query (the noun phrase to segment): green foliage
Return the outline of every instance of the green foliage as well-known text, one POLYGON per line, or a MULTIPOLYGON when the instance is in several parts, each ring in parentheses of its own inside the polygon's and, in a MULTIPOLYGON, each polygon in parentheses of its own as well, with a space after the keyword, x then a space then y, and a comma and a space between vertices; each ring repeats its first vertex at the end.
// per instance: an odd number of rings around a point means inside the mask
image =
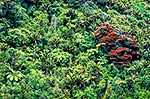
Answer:
POLYGON ((53 67, 56 66, 66 66, 66 67, 71 65, 71 61, 72 55, 67 52, 62 51, 64 50, 59 49, 55 49, 50 53, 48 55, 48 59, 46 60, 49 64, 49 65, 53 67))
POLYGON ((150 35, 149 37, 150 29, 150 8, 149 1, 143 0, 121 0, 117 1, 113 0, 89 0, 91 1, 83 0, 1 0, 0 3, 0 98, 5 99, 57 99, 69 99, 73 98, 100 99, 148 99, 150 98, 150 87, 149 89, 150 81, 150 35), (101 22, 109 22, 111 23, 132 35, 138 42, 140 53, 143 59, 132 62, 128 68, 123 68, 119 70, 107 60, 107 55, 103 50, 103 44, 99 45, 96 45, 95 39, 91 32, 94 32, 101 22))

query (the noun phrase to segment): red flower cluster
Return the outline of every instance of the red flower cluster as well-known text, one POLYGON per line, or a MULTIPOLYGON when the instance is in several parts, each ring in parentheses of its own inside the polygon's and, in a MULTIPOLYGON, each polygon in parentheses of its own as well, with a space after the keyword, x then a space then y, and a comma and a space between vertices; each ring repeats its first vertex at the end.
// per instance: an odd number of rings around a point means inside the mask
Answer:
POLYGON ((115 29, 113 28, 112 24, 104 23, 102 24, 101 24, 99 28, 94 32, 94 36, 96 37, 96 42, 99 43, 104 43, 106 44, 105 49, 105 50, 108 54, 109 56, 109 60, 114 63, 117 67, 120 66, 128 66, 133 60, 138 59, 139 59, 140 56, 137 51, 138 51, 138 47, 136 43, 136 40, 131 39, 131 35, 128 35, 127 32, 121 31, 123 30, 115 29))

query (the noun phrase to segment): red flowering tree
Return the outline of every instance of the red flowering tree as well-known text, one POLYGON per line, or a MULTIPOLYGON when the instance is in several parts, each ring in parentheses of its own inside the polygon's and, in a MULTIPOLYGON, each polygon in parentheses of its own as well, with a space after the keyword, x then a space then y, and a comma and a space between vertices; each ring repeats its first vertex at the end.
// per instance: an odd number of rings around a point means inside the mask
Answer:
POLYGON ((112 24, 104 23, 102 24, 101 24, 99 28, 94 32, 94 35, 96 39, 97 44, 98 43, 103 43, 107 44, 105 46, 105 50, 108 54, 109 56, 109 60, 114 63, 116 67, 124 66, 128 66, 132 61, 140 58, 140 55, 138 53, 138 45, 135 43, 138 41, 131 39, 131 35, 128 35, 128 33, 118 29, 113 28, 113 25, 112 24))

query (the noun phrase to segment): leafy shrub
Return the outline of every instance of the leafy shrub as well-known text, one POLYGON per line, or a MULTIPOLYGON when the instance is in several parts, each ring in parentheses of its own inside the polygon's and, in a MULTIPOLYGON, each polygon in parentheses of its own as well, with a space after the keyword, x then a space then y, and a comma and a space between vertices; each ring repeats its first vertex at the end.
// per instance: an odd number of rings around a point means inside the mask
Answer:
POLYGON ((50 66, 54 67, 55 66, 68 66, 72 63, 71 62, 72 55, 68 53, 63 51, 64 50, 58 49, 54 49, 49 55, 49 56, 47 60, 50 66))

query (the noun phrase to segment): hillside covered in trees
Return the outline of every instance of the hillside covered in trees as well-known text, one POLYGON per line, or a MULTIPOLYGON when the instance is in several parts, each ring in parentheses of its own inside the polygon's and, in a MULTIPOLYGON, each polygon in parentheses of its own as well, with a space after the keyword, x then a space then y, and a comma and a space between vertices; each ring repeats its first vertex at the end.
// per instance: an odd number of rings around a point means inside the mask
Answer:
POLYGON ((0 99, 150 99, 150 0, 0 0, 0 99), (111 28, 107 29, 110 23, 118 31, 114 33, 107 33, 111 28), (120 58, 123 50, 125 55, 129 52, 125 48, 123 49, 122 46, 128 46, 129 51, 133 53, 124 56, 124 58, 120 58), (119 34, 128 35, 127 41, 123 41, 122 35, 119 34), (102 34, 108 38, 102 39, 96 36, 102 34), (117 36, 117 45, 111 38, 117 36), (116 44, 113 50, 112 43, 116 44), (104 26, 100 25, 104 23, 106 24, 104 26), (133 44, 134 40, 137 44, 133 44), (135 55, 137 56, 133 61, 135 55), (132 43, 128 43, 129 40, 132 43), (118 50, 115 49, 117 46, 118 50))

